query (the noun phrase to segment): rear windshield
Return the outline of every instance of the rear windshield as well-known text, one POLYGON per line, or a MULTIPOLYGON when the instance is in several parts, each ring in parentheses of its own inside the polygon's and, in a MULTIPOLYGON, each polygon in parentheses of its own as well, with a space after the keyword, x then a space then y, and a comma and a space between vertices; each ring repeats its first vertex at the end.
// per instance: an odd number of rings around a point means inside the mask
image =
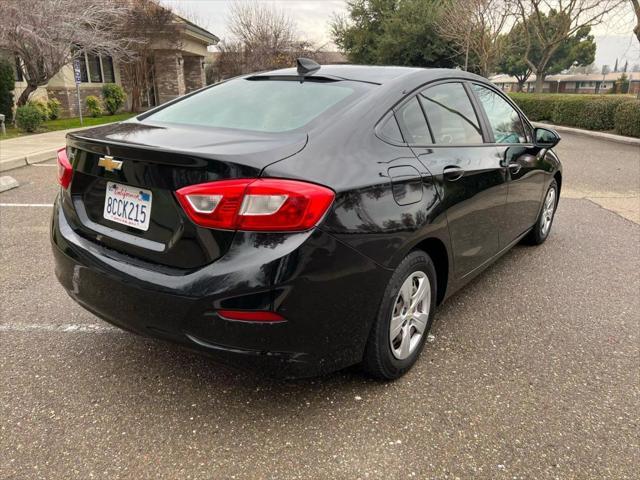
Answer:
POLYGON ((363 87, 345 82, 331 82, 275 80, 259 80, 237 79, 219 84, 149 115, 145 120, 171 123, 250 130, 264 132, 283 132, 297 129, 307 124, 331 108, 356 97, 363 87))

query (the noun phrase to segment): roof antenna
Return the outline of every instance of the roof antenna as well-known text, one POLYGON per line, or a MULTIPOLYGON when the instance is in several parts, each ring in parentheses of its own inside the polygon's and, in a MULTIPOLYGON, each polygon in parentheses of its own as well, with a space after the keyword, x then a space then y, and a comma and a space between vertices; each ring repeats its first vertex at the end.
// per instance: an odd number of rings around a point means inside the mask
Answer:
POLYGON ((301 57, 296 59, 297 71, 300 76, 304 76, 312 74, 320 69, 322 67, 318 63, 313 60, 306 58, 301 57))

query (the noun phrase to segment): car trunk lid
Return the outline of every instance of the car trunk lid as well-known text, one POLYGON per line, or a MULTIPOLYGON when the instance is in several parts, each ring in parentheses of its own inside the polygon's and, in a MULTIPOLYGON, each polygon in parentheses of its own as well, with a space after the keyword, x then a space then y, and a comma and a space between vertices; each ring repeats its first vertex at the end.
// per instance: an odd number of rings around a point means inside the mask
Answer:
POLYGON ((129 255, 133 262, 150 262, 172 268, 187 269, 197 268, 214 261, 226 253, 235 232, 198 227, 190 221, 176 199, 174 192, 184 186, 225 179, 258 177, 266 165, 290 156, 304 148, 308 137, 303 133, 281 134, 268 134, 222 129, 150 124, 132 121, 78 132, 68 135, 68 151, 74 171, 71 187, 63 193, 63 207, 72 227, 81 235, 114 250, 129 255), (151 210, 147 231, 104 218, 107 188, 115 185, 131 187, 127 190, 150 196, 151 210))

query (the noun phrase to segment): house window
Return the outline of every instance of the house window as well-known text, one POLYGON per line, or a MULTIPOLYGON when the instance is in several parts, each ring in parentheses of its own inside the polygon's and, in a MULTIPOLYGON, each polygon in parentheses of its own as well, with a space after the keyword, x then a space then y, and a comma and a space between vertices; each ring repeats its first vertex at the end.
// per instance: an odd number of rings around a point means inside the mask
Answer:
POLYGON ((113 61, 110 56, 101 56, 101 61, 103 76, 103 81, 106 83, 115 83, 115 76, 114 72, 113 61))
POLYGON ((112 58, 109 56, 104 56, 88 53, 84 53, 79 57, 80 75, 80 81, 83 83, 115 83, 115 76, 113 62, 112 58))
POLYGON ((87 62, 90 80, 93 83, 102 83, 102 75, 99 55, 87 54, 87 62))

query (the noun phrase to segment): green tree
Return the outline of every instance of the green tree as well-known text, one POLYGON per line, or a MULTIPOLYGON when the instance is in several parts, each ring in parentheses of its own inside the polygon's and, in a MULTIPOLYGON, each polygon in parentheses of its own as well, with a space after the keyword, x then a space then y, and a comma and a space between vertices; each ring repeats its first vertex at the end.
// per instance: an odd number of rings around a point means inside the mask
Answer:
POLYGON ((5 115, 6 122, 8 122, 12 119, 13 99, 13 91, 15 87, 15 81, 13 64, 8 60, 6 58, 0 57, 0 113, 5 115))
POLYGON ((351 62, 361 64, 381 64, 428 67, 455 67, 459 62, 459 55, 454 46, 439 35, 437 26, 443 15, 442 0, 347 0, 348 17, 334 17, 331 23, 331 31, 333 40, 340 50, 346 53, 351 62))
MULTIPOLYGON (((525 26, 523 31, 525 43, 527 47, 524 53, 524 58, 536 75, 536 91, 542 91, 544 77, 558 68, 561 63, 559 59, 574 56, 579 57, 589 53, 589 45, 576 45, 576 42, 592 41, 589 34, 591 28, 602 23, 624 5, 629 0, 573 0, 569 1, 555 0, 511 0, 519 12, 520 20, 525 26), (535 57, 537 53, 534 44, 540 47, 539 56, 535 57), (558 50, 564 51, 564 55, 558 55, 558 50)), ((565 65, 566 69, 571 65, 565 65)))
POLYGON ((523 57, 527 47, 523 39, 524 24, 518 23, 508 33, 504 35, 503 40, 504 51, 502 56, 497 63, 497 69, 499 73, 503 73, 515 77, 518 83, 517 91, 521 92, 532 71, 531 67, 523 57))
POLYGON ((540 28, 551 33, 560 24, 566 23, 567 19, 565 14, 551 10, 548 15, 543 13, 536 14, 535 27, 533 18, 523 22, 517 23, 505 37, 505 53, 498 63, 499 71, 516 77, 520 90, 536 66, 536 91, 541 92, 544 79, 547 75, 555 74, 574 66, 583 66, 591 64, 595 59, 596 44, 593 37, 590 33, 591 27, 586 26, 579 29, 555 47, 550 54, 541 37, 535 34, 535 29, 540 28), (527 33, 527 25, 531 31, 527 33))

